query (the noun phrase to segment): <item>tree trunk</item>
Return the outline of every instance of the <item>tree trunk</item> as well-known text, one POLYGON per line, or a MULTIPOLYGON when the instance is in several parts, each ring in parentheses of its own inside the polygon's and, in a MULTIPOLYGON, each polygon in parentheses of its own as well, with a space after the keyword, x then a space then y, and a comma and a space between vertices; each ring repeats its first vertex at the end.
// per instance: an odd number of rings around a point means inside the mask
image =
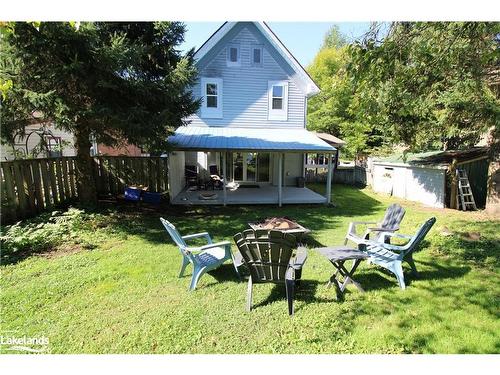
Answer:
POLYGON ((489 150, 490 163, 487 184, 487 191, 486 212, 488 212, 496 215, 500 214, 500 131, 493 127, 490 130, 487 143, 489 150))
POLYGON ((449 207, 452 209, 458 209, 457 203, 458 187, 458 180, 456 172, 458 160, 457 159, 453 159, 452 164, 448 167, 448 171, 450 180, 450 202, 449 207))
POLYGON ((90 155, 91 142, 90 141, 90 131, 84 126, 79 125, 75 133, 76 159, 75 165, 76 167, 76 177, 78 197, 81 203, 85 205, 93 205, 97 204, 97 194, 96 183, 93 172, 93 161, 90 155))

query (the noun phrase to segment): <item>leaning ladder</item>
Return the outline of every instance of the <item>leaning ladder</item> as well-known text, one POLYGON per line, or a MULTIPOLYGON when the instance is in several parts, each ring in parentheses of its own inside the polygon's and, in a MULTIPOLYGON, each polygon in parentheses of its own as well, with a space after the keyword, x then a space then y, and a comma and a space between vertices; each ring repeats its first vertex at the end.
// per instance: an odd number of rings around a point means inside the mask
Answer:
POLYGON ((457 207, 457 209, 461 209, 465 211, 469 208, 474 210, 478 210, 477 209, 470 185, 468 177, 466 171, 462 169, 458 169, 456 170, 458 182, 457 207))

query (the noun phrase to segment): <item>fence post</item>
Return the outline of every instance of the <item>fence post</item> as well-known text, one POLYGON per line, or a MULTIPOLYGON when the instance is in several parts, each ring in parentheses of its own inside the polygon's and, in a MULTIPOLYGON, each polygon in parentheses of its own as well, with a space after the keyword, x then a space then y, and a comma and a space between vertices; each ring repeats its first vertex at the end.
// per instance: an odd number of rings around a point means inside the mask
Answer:
POLYGON ((68 159, 64 158, 60 159, 62 165, 63 179, 63 183, 64 191, 66 199, 70 198, 71 196, 69 181, 68 167, 67 165, 68 159))
POLYGON ((17 213, 19 204, 15 194, 15 181, 14 181, 11 168, 12 164, 8 163, 2 164, 2 169, 4 180, 6 196, 9 208, 8 209, 10 212, 9 219, 10 217, 13 221, 17 219, 17 213))
POLYGON ((26 216, 27 212, 28 203, 27 202, 27 198, 21 166, 19 161, 15 161, 13 164, 13 169, 16 186, 16 190, 19 202, 19 206, 22 217, 26 216))
POLYGON ((74 160, 73 158, 69 158, 68 160, 69 166, 69 173, 70 185, 71 197, 76 197, 77 193, 76 195, 75 180, 76 180, 75 175, 74 160))
POLYGON ((44 201, 43 197, 42 184, 40 172, 40 161, 38 160, 34 160, 32 164, 32 168, 34 185, 35 190, 36 202, 36 209, 39 213, 40 212, 44 210, 44 201))

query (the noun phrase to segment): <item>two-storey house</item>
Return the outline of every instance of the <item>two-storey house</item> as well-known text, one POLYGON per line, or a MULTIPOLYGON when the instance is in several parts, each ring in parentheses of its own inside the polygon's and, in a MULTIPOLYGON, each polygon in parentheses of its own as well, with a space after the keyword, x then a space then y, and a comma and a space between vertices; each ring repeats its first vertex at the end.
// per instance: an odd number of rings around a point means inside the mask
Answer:
POLYGON ((307 153, 320 153, 331 155, 337 150, 306 129, 307 99, 320 91, 312 79, 265 22, 225 22, 199 49, 195 55, 199 78, 192 90, 195 97, 201 99, 202 104, 198 112, 189 118, 189 125, 180 127, 169 139, 175 150, 169 154, 169 180, 171 201, 175 204, 200 204, 291 203, 329 203, 332 166, 331 157, 328 158, 329 172, 326 197, 304 188, 301 180, 305 173, 305 157, 307 153), (224 180, 220 190, 204 192, 207 188, 202 185, 190 183, 191 179, 187 173, 195 173, 199 180, 208 179, 215 173, 224 180))

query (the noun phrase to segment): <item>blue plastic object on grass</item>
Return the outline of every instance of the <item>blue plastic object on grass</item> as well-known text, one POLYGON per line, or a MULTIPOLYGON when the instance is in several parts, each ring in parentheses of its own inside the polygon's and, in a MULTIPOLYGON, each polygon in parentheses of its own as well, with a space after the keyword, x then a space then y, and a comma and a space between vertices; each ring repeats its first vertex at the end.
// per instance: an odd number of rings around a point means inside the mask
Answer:
POLYGON ((140 189, 130 187, 126 187, 128 188, 125 188, 125 193, 124 195, 126 200, 135 201, 139 201, 140 199, 142 190, 140 189))

